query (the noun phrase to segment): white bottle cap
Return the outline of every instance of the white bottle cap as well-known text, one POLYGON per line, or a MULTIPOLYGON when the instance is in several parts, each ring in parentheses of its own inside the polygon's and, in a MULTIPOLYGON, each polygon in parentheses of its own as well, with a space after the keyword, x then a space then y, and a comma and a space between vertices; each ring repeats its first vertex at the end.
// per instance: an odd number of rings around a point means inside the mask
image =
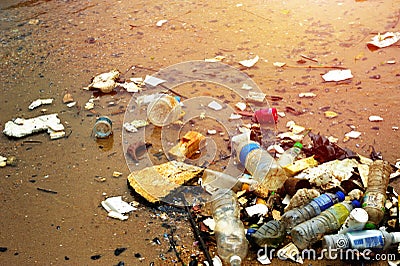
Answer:
POLYGON ((237 263, 233 265, 240 265, 242 260, 240 256, 236 255, 234 255, 230 257, 230 264, 232 265, 233 263, 237 263))
POLYGON ((393 235, 394 243, 399 243, 400 241, 400 232, 392 232, 391 234, 393 235))

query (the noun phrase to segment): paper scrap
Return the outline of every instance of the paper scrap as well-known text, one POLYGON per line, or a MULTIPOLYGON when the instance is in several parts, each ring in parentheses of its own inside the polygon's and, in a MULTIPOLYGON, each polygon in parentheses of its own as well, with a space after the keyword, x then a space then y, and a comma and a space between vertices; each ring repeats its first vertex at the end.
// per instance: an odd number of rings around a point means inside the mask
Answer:
POLYGON ((390 46, 394 44, 400 40, 400 32, 386 32, 386 33, 382 35, 379 33, 372 38, 372 41, 371 41, 366 44, 371 45, 380 48, 382 48, 390 46))
POLYGON ((340 81, 348 79, 353 78, 353 76, 350 69, 346 69, 342 70, 341 69, 337 70, 332 70, 327 72, 326 74, 322 75, 323 80, 328 82, 331 81, 340 81))
POLYGON ((259 58, 259 57, 257 54, 253 59, 245 60, 243 60, 239 62, 241 65, 249 68, 253 66, 258 62, 259 58))
POLYGON ((30 104, 28 108, 31 110, 32 110, 42 105, 47 105, 52 104, 52 103, 54 99, 50 98, 48 99, 38 99, 34 101, 30 104))
POLYGON ((146 75, 144 82, 144 83, 154 87, 157 86, 162 83, 166 82, 165 80, 155 77, 148 75, 146 75))

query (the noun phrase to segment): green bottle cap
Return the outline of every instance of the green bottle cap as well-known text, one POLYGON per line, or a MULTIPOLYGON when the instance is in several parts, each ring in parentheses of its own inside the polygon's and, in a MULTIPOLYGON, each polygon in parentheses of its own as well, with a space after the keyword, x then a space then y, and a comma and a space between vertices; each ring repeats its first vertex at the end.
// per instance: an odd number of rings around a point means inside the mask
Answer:
POLYGON ((297 147, 301 149, 303 148, 303 146, 300 142, 296 142, 293 146, 293 147, 297 147))
POLYGON ((377 229, 376 228, 375 224, 371 223, 372 222, 367 222, 365 225, 365 229, 369 230, 373 229, 377 229))

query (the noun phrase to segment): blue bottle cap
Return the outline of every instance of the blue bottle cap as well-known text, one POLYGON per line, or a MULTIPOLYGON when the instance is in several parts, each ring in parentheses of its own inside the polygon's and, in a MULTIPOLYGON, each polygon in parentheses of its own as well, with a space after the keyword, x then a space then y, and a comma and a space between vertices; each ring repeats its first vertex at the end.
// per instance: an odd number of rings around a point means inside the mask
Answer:
POLYGON ((173 97, 180 103, 181 102, 181 98, 178 96, 173 97))
POLYGON ((253 228, 248 228, 246 232, 246 235, 249 236, 250 236, 256 232, 257 230, 253 228))
POLYGON ((351 204, 355 207, 353 208, 360 208, 361 207, 361 203, 357 200, 352 200, 351 204))
POLYGON ((339 200, 339 202, 340 202, 344 201, 345 197, 345 194, 341 191, 339 191, 335 193, 339 200))
POLYGON ((244 145, 240 152, 239 159, 242 165, 245 165, 246 158, 248 154, 249 153, 253 150, 255 149, 259 149, 260 147, 261 146, 257 143, 252 142, 248 144, 244 145))

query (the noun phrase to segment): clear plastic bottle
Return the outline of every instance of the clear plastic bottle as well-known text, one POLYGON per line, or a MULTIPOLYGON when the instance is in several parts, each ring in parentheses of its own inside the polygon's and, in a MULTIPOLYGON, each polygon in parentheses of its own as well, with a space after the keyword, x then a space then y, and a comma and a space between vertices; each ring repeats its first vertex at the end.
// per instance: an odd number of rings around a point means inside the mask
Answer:
POLYGON ((175 97, 166 94, 162 94, 149 104, 147 110, 147 116, 150 122, 156 126, 162 127, 170 124, 178 120, 180 116, 182 111, 179 100, 175 97))
POLYGON ((360 203, 355 200, 350 203, 346 202, 337 203, 317 216, 294 227, 291 231, 292 240, 295 245, 300 249, 304 249, 310 246, 322 238, 326 234, 331 233, 339 229, 346 219, 351 211, 355 207, 359 207, 360 203))
POLYGON ((384 230, 362 230, 360 231, 354 231, 343 234, 330 235, 324 236, 322 242, 323 248, 328 249, 347 249, 349 248, 361 250, 368 249, 385 250, 393 244, 400 242, 400 232, 394 232, 390 233, 384 230))
POLYGON ((236 152, 241 164, 245 166, 246 170, 253 176, 253 180, 257 182, 249 188, 252 190, 255 190, 255 193, 262 197, 267 197, 269 191, 275 191, 282 187, 284 183, 287 178, 285 172, 272 156, 265 150, 260 147, 260 144, 254 141, 247 141, 239 144, 236 152))
POLYGON ((381 160, 376 160, 370 165, 369 169, 367 189, 364 195, 363 199, 362 208, 366 210, 368 214, 369 218, 365 228, 375 228, 380 223, 383 218, 385 211, 386 192, 389 180, 389 177, 392 171, 390 164, 388 162, 381 160))
POLYGON ((255 233, 251 235, 251 237, 258 246, 262 247, 266 245, 266 246, 275 248, 279 246, 282 242, 285 236, 285 229, 282 225, 280 221, 274 220, 272 220, 262 225, 255 233))
POLYGON ((246 257, 248 249, 248 243, 245 234, 244 226, 240 219, 240 212, 237 200, 236 195, 232 190, 226 189, 219 189, 213 194, 211 203, 213 218, 216 224, 214 229, 217 241, 217 251, 221 259, 233 266, 237 266, 241 265, 242 260, 246 257))
POLYGON ((303 146, 300 142, 296 142, 292 147, 288 149, 281 155, 277 161, 280 166, 283 167, 293 164, 295 160, 300 153, 303 146))
POLYGON ((345 198, 344 192, 339 191, 334 194, 330 193, 325 193, 315 198, 309 203, 303 206, 304 207, 295 208, 284 213, 281 220, 282 224, 288 232, 293 228, 293 227, 318 215, 330 207, 339 202, 342 202, 345 198))

